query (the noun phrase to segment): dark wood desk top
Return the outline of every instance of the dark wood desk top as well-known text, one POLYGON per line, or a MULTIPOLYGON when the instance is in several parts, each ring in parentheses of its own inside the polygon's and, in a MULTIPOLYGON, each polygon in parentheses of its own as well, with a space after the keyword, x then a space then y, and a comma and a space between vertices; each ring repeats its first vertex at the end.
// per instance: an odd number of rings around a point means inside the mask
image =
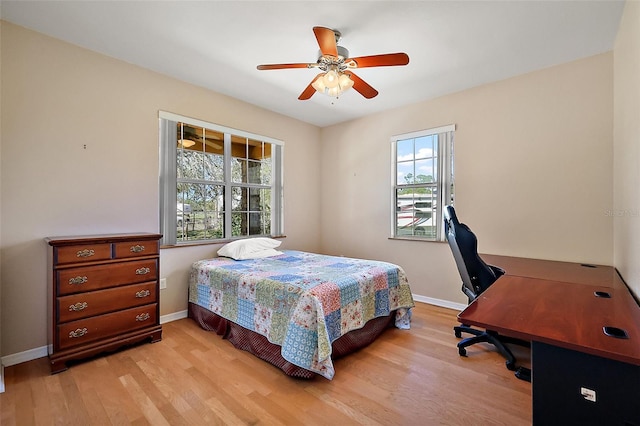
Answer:
POLYGON ((570 282, 509 275, 504 275, 457 316, 461 323, 472 325, 495 331, 502 334, 527 340, 542 342, 640 366, 640 308, 625 286, 594 285, 591 280, 587 280, 588 284, 579 284, 570 282), (616 327, 626 331, 629 338, 625 339, 607 336, 603 330, 604 326, 616 327), (596 297, 594 291, 609 292, 610 298, 596 297))
POLYGON ((616 270, 611 266, 585 264, 566 262, 523 258, 485 254, 481 254, 482 259, 487 263, 500 267, 506 271, 506 275, 526 277, 581 284, 615 288, 624 285, 616 270))

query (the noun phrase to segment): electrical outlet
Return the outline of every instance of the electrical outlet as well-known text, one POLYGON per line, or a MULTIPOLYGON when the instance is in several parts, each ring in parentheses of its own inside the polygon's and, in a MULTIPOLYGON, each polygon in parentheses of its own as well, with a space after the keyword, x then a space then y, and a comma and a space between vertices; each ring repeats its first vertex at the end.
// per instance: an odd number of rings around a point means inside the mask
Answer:
POLYGON ((166 289, 167 287, 167 285, 166 278, 161 278, 159 283, 160 285, 160 289, 166 289))

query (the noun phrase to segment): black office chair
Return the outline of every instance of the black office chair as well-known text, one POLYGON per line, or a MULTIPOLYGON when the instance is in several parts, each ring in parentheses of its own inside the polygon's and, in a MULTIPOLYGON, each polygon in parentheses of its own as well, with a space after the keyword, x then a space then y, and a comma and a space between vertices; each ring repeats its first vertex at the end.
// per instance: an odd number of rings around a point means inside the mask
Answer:
MULTIPOLYGON (((470 303, 474 300, 500 277, 506 272, 502 269, 495 266, 486 264, 477 253, 477 239, 473 232, 464 224, 459 222, 453 206, 447 205, 444 211, 445 232, 462 280, 462 290, 467 296, 470 303)), ((460 341, 457 346, 460 356, 466 356, 466 347, 481 342, 491 343, 506 359, 506 365, 509 370, 516 370, 516 360, 510 349, 504 343, 515 343, 520 345, 529 346, 528 342, 502 336, 493 331, 475 329, 465 324, 454 327, 455 337, 461 338, 463 332, 474 335, 460 341)), ((516 375, 523 380, 531 380, 526 377, 528 370, 520 369, 516 375)))

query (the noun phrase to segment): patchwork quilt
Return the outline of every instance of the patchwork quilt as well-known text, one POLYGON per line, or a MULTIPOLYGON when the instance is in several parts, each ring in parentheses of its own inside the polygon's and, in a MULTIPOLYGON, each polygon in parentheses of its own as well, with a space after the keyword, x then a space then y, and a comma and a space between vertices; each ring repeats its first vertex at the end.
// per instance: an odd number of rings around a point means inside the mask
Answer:
POLYGON ((408 281, 404 272, 399 266, 384 262, 322 255, 298 251, 285 250, 281 256, 239 261, 222 257, 197 261, 192 265, 189 289, 189 301, 205 308, 214 313, 266 337, 271 342, 281 346, 281 354, 287 361, 330 379, 335 375, 331 356, 331 343, 349 331, 361 328, 368 320, 396 312, 395 327, 406 329, 410 327, 411 309, 414 305, 408 281))

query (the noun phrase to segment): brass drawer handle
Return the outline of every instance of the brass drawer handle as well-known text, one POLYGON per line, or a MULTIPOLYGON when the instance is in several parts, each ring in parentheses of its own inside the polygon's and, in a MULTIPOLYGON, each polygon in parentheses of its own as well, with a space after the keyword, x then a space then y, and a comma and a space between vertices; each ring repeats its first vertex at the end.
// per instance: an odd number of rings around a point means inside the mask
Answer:
POLYGON ((150 268, 146 267, 144 267, 142 268, 136 269, 136 275, 145 275, 151 272, 150 268))
POLYGON ((89 280, 88 279, 86 276, 77 276, 77 277, 69 279, 69 284, 72 285, 77 284, 77 285, 85 283, 89 280))
POLYGON ((86 302, 79 302, 69 306, 69 311, 73 311, 78 312, 83 310, 87 308, 88 307, 88 303, 86 302))
POLYGON ((139 253, 144 251, 145 250, 145 246, 141 245, 135 245, 130 248, 130 251, 133 253, 139 253))
POLYGON ((150 291, 145 289, 146 290, 142 290, 135 293, 135 297, 138 298, 142 298, 147 297, 150 295, 150 291))
POLYGON ((83 336, 87 334, 88 332, 87 328, 83 328, 81 329, 79 328, 74 331, 69 332, 69 338, 78 338, 83 336))
POLYGON ((148 320, 150 318, 150 314, 148 313, 144 313, 136 316, 136 321, 141 322, 148 320))
POLYGON ((77 257, 82 258, 90 257, 95 255, 95 251, 92 249, 85 249, 77 252, 77 257))

